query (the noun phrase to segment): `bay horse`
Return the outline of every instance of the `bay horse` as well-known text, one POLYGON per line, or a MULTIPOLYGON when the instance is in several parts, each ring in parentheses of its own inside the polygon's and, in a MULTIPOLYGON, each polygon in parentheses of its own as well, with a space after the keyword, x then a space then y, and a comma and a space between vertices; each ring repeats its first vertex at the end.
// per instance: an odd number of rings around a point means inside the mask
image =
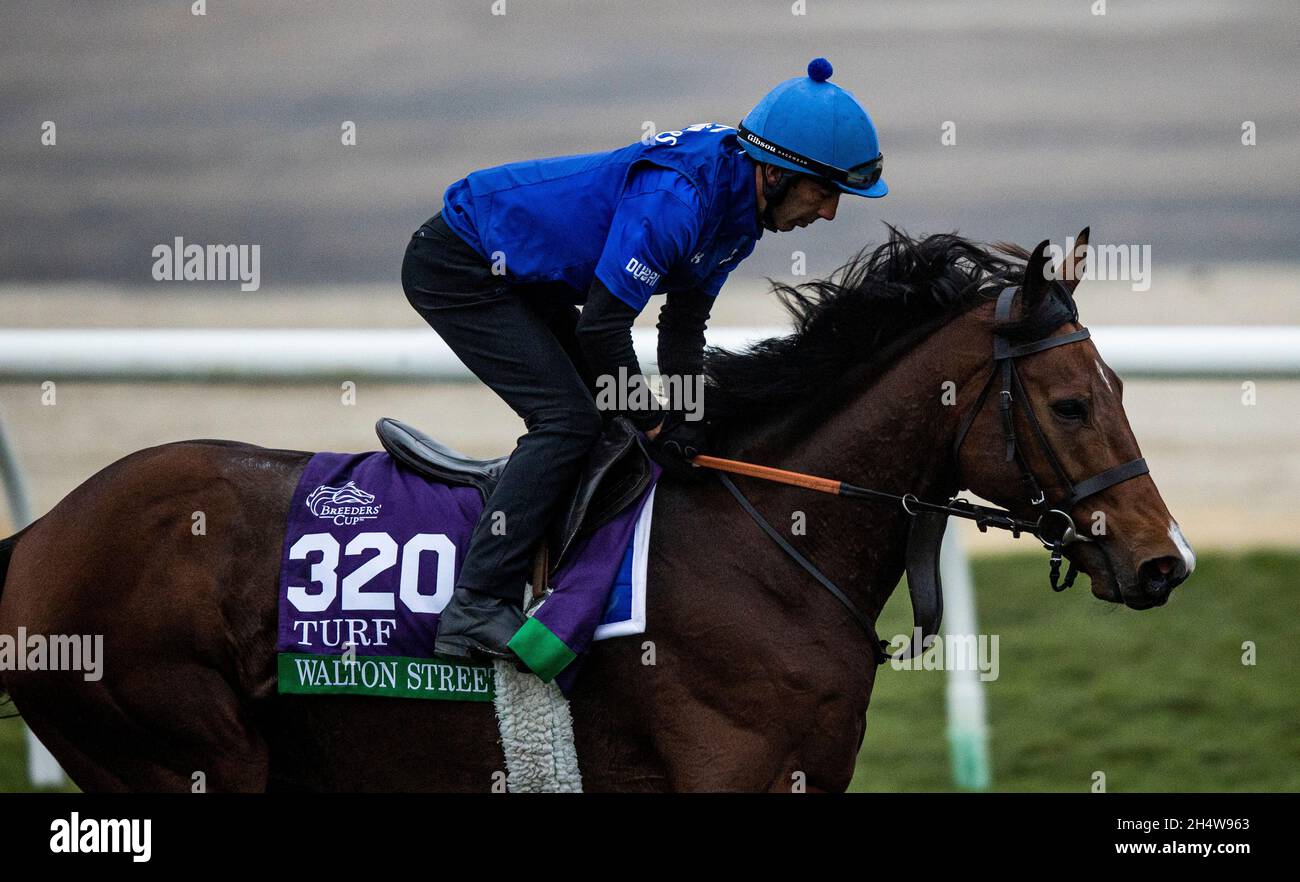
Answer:
MULTIPOLYGON (((296 696, 276 693, 277 583, 287 508, 309 454, 224 441, 186 441, 135 452, 91 477, 30 527, 0 545, 0 634, 102 634, 104 676, 92 682, 78 672, 0 670, 0 678, 22 716, 81 788, 88 791, 189 791, 201 780, 209 791, 490 791, 505 767, 491 704, 346 696, 296 696), (206 513, 206 535, 194 535, 192 515, 206 513)), ((953 234, 914 239, 891 227, 887 243, 861 253, 826 280, 777 288, 794 320, 794 333, 739 352, 709 351, 707 412, 717 454, 942 502, 964 487, 1026 519, 1034 514, 1014 465, 1003 455, 1005 429, 996 404, 981 399, 994 336, 1031 341, 1076 332, 1079 258, 1070 254, 1053 282, 1044 242, 1031 253, 1011 245, 981 246, 953 234), (1010 317, 994 317, 994 296, 1011 284, 1019 287, 1010 317)), ((570 699, 584 788, 589 791, 788 791, 801 779, 809 790, 844 791, 852 777, 877 668, 873 649, 846 610, 765 536, 717 482, 662 479, 652 527, 646 634, 595 643, 570 699)), ((1027 407, 1069 475, 1095 475, 1140 455, 1121 403, 1122 383, 1087 339, 1021 358, 1023 393, 1010 427, 1027 437, 1027 407)), ((1142 610, 1164 603, 1195 561, 1148 473, 1106 488, 1070 511, 1084 529, 1105 514, 1105 533, 1064 549, 1100 599, 1142 610)), ((908 514, 899 508, 829 497, 786 485, 746 482, 752 503, 778 525, 802 512, 801 550, 874 621, 902 575, 908 514)), ((1025 444, 1025 464, 1052 499, 1069 495, 1040 447, 1025 444)))

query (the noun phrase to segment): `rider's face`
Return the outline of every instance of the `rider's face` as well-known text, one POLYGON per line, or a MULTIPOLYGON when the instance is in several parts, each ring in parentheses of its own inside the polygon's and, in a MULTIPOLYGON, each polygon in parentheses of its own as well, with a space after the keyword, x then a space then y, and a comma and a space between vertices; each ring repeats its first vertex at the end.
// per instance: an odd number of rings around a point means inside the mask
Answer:
MULTIPOLYGON (((785 198, 773 211, 773 221, 777 230, 783 232, 806 226, 820 219, 831 220, 835 217, 841 192, 833 185, 808 176, 800 176, 790 188, 785 198)), ((769 166, 763 170, 769 175, 769 180, 774 184, 778 176, 777 170, 769 166)), ((766 203, 760 186, 759 199, 760 210, 764 209, 766 203)))

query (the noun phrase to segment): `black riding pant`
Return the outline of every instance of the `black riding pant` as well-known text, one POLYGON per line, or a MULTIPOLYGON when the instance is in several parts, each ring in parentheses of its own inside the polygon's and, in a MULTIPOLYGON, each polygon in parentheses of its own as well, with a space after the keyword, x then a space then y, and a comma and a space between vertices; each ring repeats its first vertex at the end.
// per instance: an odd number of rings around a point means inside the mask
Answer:
POLYGON ((575 483, 587 454, 603 428, 574 333, 579 313, 571 301, 572 289, 558 284, 513 285, 491 271, 490 265, 446 225, 439 214, 415 232, 407 248, 402 269, 402 283, 408 300, 470 370, 505 401, 523 419, 528 431, 517 439, 517 445, 472 534, 456 587, 520 602, 531 567, 531 556, 565 495, 575 483))

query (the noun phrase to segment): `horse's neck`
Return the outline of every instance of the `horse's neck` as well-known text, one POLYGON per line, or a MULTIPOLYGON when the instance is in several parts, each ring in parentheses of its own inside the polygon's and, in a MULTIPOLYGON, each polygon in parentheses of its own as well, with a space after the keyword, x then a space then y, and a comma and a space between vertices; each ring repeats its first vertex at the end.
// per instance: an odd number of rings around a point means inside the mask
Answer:
MULTIPOLYGON (((870 387, 786 451, 765 442, 761 431, 747 442, 738 457, 789 470, 827 477, 890 493, 914 493, 921 499, 942 501, 956 491, 951 450, 963 404, 959 393, 974 396, 975 377, 987 366, 987 347, 972 344, 980 338, 972 316, 963 316, 950 323, 901 358, 870 387), (959 397, 955 403, 944 395, 946 380, 955 382, 959 397)), ((874 619, 904 572, 904 543, 909 518, 898 504, 842 498, 768 482, 745 481, 745 492, 778 528, 804 525, 804 534, 793 528, 792 542, 874 619)))

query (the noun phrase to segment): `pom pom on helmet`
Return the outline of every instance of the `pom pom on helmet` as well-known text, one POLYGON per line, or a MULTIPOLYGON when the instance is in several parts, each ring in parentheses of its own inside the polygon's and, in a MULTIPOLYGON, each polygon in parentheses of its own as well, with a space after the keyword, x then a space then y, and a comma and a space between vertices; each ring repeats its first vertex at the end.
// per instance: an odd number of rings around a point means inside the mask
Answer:
POLYGON ((823 82, 829 79, 833 72, 832 64, 825 57, 818 57, 811 60, 808 66, 807 71, 809 78, 816 82, 823 82))

